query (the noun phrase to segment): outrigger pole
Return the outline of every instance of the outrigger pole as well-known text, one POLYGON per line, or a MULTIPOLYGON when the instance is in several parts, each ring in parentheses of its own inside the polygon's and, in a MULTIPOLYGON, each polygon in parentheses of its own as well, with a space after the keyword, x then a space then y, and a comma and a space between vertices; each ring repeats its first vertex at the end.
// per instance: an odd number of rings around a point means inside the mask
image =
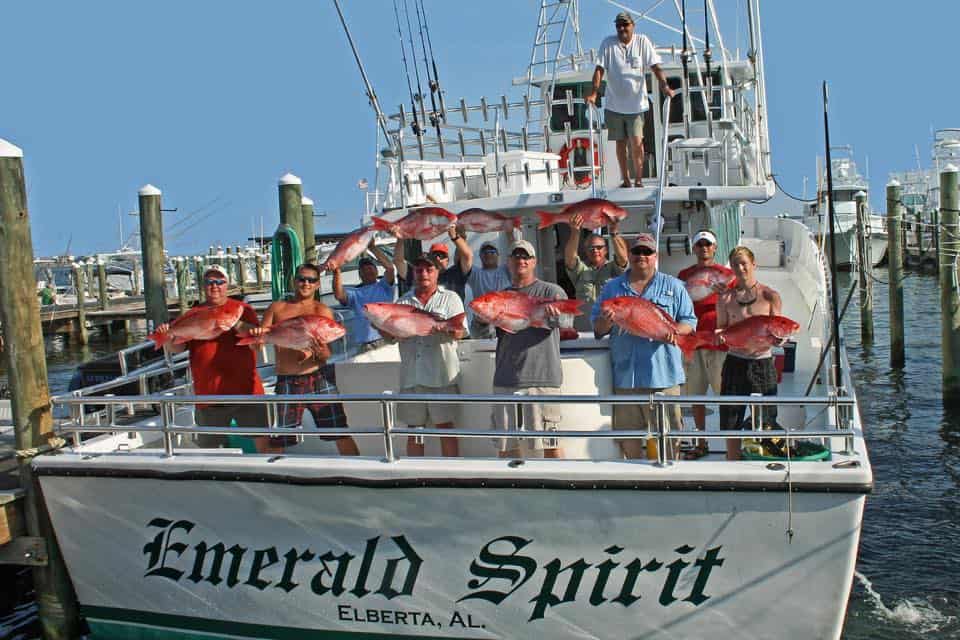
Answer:
POLYGON ((394 143, 389 133, 386 118, 379 104, 379 102, 374 90, 368 78, 351 34, 344 17, 338 0, 333 0, 337 12, 356 61, 362 78, 365 85, 369 101, 375 112, 378 121, 387 143, 393 151, 394 143))
POLYGON ((827 178, 828 217, 829 223, 830 264, 833 332, 835 337, 834 346, 833 372, 835 388, 839 390, 842 386, 841 369, 840 327, 835 238, 835 207, 833 195, 833 183, 830 147, 828 112, 828 96, 827 83, 825 80, 822 85, 824 117, 825 150, 826 154, 825 158, 827 178))

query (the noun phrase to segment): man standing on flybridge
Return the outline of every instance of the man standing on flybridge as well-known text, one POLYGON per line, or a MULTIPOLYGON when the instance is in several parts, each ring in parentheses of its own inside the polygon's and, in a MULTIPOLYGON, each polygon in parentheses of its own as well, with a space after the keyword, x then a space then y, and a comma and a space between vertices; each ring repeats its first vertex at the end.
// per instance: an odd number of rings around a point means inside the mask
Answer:
POLYGON ((605 38, 600 46, 598 63, 592 79, 593 86, 592 91, 584 100, 595 105, 601 82, 606 75, 607 81, 605 96, 606 102, 604 113, 609 140, 616 141, 616 152, 622 178, 621 187, 627 188, 631 187, 627 150, 628 141, 632 158, 634 187, 641 187, 644 158, 643 137, 644 119, 649 106, 646 90, 645 75, 648 68, 652 70, 659 83, 661 94, 672 97, 675 93, 667 84, 666 78, 660 67, 661 60, 649 38, 642 34, 635 34, 633 18, 629 12, 621 12, 616 16, 615 23, 617 35, 605 38))

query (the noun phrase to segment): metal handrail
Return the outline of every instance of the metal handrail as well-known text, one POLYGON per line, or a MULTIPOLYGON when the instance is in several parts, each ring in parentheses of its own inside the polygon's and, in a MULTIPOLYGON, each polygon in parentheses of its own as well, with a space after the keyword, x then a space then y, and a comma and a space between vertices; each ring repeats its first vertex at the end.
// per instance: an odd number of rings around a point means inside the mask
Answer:
POLYGON ((668 145, 670 109, 673 97, 676 97, 678 93, 682 93, 682 91, 675 91, 674 96, 667 96, 663 103, 663 119, 662 140, 660 150, 660 165, 658 171, 658 187, 655 197, 655 207, 653 219, 653 223, 655 227, 655 242, 657 247, 659 247, 660 241, 660 234, 662 226, 662 216, 663 194, 666 185, 667 145, 668 145))

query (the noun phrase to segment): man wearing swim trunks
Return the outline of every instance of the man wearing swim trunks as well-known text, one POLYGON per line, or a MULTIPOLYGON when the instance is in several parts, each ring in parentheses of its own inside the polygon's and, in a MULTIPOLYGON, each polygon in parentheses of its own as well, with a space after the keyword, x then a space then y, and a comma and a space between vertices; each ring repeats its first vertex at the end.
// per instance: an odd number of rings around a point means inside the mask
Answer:
MULTIPOLYGON (((301 351, 275 347, 277 380, 275 391, 276 395, 333 394, 337 393, 334 365, 326 363, 330 355, 330 348, 323 343, 314 351, 301 351)), ((271 326, 292 318, 309 315, 320 315, 334 320, 333 314, 328 306, 314 298, 320 276, 319 269, 314 265, 307 263, 298 267, 295 277, 294 295, 291 300, 274 302, 265 312, 262 327, 251 331, 252 335, 261 335, 269 332, 271 326)), ((328 402, 287 403, 280 406, 280 426, 293 427, 301 424, 304 409, 309 410, 317 429, 344 429, 348 426, 342 404, 328 402)), ((346 436, 333 436, 322 439, 335 441, 338 451, 342 455, 358 455, 359 451, 353 438, 346 436)), ((281 439, 282 444, 293 444, 285 439, 281 439)))

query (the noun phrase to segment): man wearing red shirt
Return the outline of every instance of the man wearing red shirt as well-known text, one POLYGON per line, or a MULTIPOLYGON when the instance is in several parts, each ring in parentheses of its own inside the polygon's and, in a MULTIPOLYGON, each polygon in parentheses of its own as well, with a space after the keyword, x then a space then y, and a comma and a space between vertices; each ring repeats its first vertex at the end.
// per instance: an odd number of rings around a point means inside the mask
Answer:
MULTIPOLYGON (((165 345, 174 353, 188 349, 195 395, 262 395, 264 389, 256 369, 256 355, 251 346, 237 346, 237 329, 243 327, 256 327, 260 324, 255 310, 247 304, 227 297, 228 277, 225 269, 218 265, 209 265, 204 273, 201 282, 205 292, 206 305, 213 306, 228 305, 244 307, 237 325, 212 340, 193 340, 181 345, 165 345)), ((198 404, 195 409, 195 422, 197 426, 227 427, 233 419, 238 427, 267 427, 267 415, 265 405, 219 404, 206 405, 198 404)), ((206 448, 222 447, 227 443, 227 436, 199 434, 197 438, 198 447, 206 448)), ((270 450, 269 438, 255 438, 258 451, 270 450)), ((163 333, 170 329, 166 323, 157 327, 157 333, 163 333)))
MULTIPOLYGON (((690 361, 685 363, 686 378, 685 395, 706 395, 708 388, 712 388, 714 394, 720 394, 721 375, 727 347, 722 345, 706 345, 698 348, 690 361)), ((727 276, 727 281, 733 281, 734 277, 732 270, 715 262, 715 255, 717 248, 717 239, 714 233, 708 230, 700 230, 692 237, 693 249, 697 259, 697 264, 678 272, 678 278, 686 282, 695 271, 704 267, 710 267, 727 276)), ((729 285, 719 284, 714 286, 714 292, 698 301, 694 301, 694 312, 697 318, 697 331, 715 332, 717 324, 717 313, 716 308, 719 292, 728 289, 729 285)), ((705 407, 701 405, 693 405, 692 409, 696 427, 699 431, 705 429, 705 407)), ((707 453, 706 441, 699 440, 694 450, 688 454, 688 458, 699 458, 707 453)))

